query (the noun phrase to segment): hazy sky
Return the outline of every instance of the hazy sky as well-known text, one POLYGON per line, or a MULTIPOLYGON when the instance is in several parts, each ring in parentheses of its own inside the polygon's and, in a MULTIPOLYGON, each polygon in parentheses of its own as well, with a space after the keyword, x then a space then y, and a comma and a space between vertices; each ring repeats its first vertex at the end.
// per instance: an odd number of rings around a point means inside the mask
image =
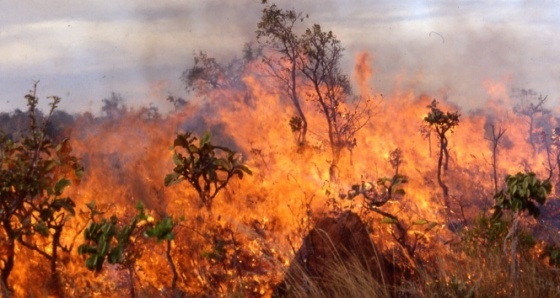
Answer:
MULTIPOLYGON (((193 51, 206 50, 209 54, 225 61, 241 53, 242 44, 255 39, 254 32, 263 7, 260 0, 117 1, 84 1, 42 0, 12 1, 0 0, 0 112, 26 108, 22 97, 31 87, 34 80, 40 80, 39 96, 43 99, 49 95, 57 95, 63 98, 62 108, 72 112, 81 111, 99 112, 101 101, 114 91, 121 94, 129 105, 146 105, 163 101, 168 92, 186 97, 178 77, 191 64, 193 51)), ((396 79, 401 77, 403 86, 412 86, 420 93, 445 89, 450 99, 466 107, 477 106, 487 98, 482 85, 483 80, 508 81, 511 88, 531 88, 549 96, 549 106, 560 105, 560 1, 415 1, 317 0, 283 1, 276 1, 282 8, 292 8, 309 14, 308 24, 317 23, 336 34, 345 48, 345 65, 349 75, 356 53, 367 50, 373 58, 374 76, 372 83, 380 92, 389 92, 394 88, 396 79)))

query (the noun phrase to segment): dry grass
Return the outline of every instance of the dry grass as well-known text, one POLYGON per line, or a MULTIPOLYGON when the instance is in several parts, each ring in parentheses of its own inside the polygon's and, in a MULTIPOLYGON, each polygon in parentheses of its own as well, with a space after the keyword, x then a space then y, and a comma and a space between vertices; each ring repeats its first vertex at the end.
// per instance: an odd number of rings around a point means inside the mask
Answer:
POLYGON ((318 279, 306 275, 303 268, 299 268, 299 273, 287 278, 288 297, 465 297, 560 297, 560 271, 545 264, 541 261, 528 254, 521 256, 519 279, 517 281, 509 274, 510 264, 509 260, 497 251, 485 255, 481 250, 481 254, 474 256, 467 256, 459 252, 451 252, 423 265, 418 265, 410 280, 401 280, 397 286, 378 280, 372 276, 370 269, 361 264, 358 259, 353 257, 351 261, 329 260, 324 278, 318 279))
POLYGON ((353 257, 349 260, 344 262, 339 259, 330 260, 326 265, 325 276, 318 278, 307 275, 304 268, 298 265, 294 275, 287 276, 286 283, 287 292, 286 297, 302 298, 309 297, 391 297, 392 289, 387 283, 378 280, 371 274, 371 270, 365 266, 358 258, 353 257))

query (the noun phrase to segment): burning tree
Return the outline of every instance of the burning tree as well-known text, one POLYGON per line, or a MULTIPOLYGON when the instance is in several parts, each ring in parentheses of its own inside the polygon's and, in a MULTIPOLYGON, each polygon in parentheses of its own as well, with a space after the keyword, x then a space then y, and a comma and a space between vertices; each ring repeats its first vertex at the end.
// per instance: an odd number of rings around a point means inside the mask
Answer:
POLYGON ((408 177, 399 173, 399 168, 404 162, 404 157, 401 149, 397 148, 390 151, 388 161, 395 172, 392 177, 383 177, 378 179, 375 184, 372 182, 364 182, 354 185, 347 195, 349 199, 354 199, 357 195, 362 195, 365 200, 364 206, 368 211, 372 211, 383 216, 380 223, 389 225, 393 228, 390 233, 394 240, 396 241, 406 254, 407 258, 411 261, 420 242, 426 239, 426 235, 436 226, 436 222, 432 222, 425 219, 412 220, 405 222, 392 212, 380 209, 390 201, 402 198, 407 194, 404 189, 404 185, 409 182, 408 177))
POLYGON ((489 126, 491 129, 492 134, 491 138, 487 138, 491 142, 492 154, 492 158, 491 163, 493 174, 494 192, 497 193, 498 191, 498 172, 497 174, 498 160, 499 144, 501 139, 504 135, 506 131, 505 129, 499 128, 497 132, 493 124, 489 126))
POLYGON ((436 133, 439 140, 439 151, 437 173, 438 184, 442 189, 446 208, 449 208, 449 189, 442 179, 442 170, 447 171, 448 167, 449 158, 447 132, 453 132, 453 130, 459 123, 460 114, 457 112, 450 113, 441 111, 437 106, 437 101, 434 99, 428 107, 430 111, 424 120, 436 133))
POLYGON ((260 41, 269 49, 274 52, 269 55, 265 55, 263 59, 264 63, 268 65, 271 75, 277 79, 282 87, 290 98, 296 110, 298 116, 293 117, 290 123, 293 131, 299 133, 298 138, 298 145, 305 145, 308 123, 300 103, 297 91, 298 62, 301 54, 301 40, 293 31, 294 27, 299 20, 303 20, 302 14, 293 10, 281 10, 276 5, 272 5, 265 8, 260 22, 258 23, 257 38, 260 41))
POLYGON ((79 178, 83 170, 76 157, 71 154, 72 149, 69 144, 68 139, 56 144, 45 134, 49 120, 60 101, 59 97, 52 97, 51 109, 43 123, 38 123, 37 110, 38 98, 36 94, 37 82, 31 92, 26 97, 28 106, 29 124, 29 131, 17 140, 5 139, 1 141, 0 162, 0 223, 2 234, 3 250, 1 274, 1 281, 4 287, 9 288, 9 277, 15 264, 16 244, 36 252, 50 261, 51 278, 55 292, 60 291, 57 270, 58 253, 62 250, 68 252, 72 249, 61 244, 61 235, 68 217, 74 215, 75 204, 72 199, 63 195, 65 188, 71 184, 70 178, 79 178))
POLYGON ((299 57, 301 70, 310 83, 312 91, 307 93, 309 98, 317 104, 327 123, 328 137, 332 155, 330 170, 331 179, 336 179, 336 172, 338 163, 341 157, 341 153, 344 148, 352 149, 356 144, 355 134, 369 121, 371 110, 369 106, 369 99, 358 98, 352 111, 348 111, 344 107, 350 96, 350 83, 347 76, 341 72, 340 65, 343 49, 332 31, 323 32, 319 24, 315 24, 305 32, 301 39, 301 48, 304 54, 299 57))
POLYGON ((557 183, 560 183, 560 128, 558 127, 553 130, 553 134, 551 138, 551 148, 552 146, 554 160, 556 164, 556 168, 558 169, 558 178, 557 183))
POLYGON ((551 111, 545 108, 544 105, 547 99, 547 96, 538 95, 534 90, 521 89, 517 95, 520 101, 514 108, 514 112, 524 117, 528 118, 528 141, 531 146, 533 150, 533 154, 536 154, 536 142, 535 138, 538 134, 538 130, 536 130, 537 122, 546 116, 550 114, 551 111))

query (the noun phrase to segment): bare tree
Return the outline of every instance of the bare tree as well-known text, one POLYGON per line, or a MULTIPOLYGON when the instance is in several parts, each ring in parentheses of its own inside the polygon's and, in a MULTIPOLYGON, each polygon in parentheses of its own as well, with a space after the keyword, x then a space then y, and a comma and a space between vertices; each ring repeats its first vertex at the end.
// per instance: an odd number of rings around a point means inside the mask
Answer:
POLYGON ((324 116, 327 123, 328 137, 332 155, 330 170, 331 179, 336 179, 337 166, 344 148, 352 149, 356 144, 355 133, 367 123, 371 114, 370 100, 359 98, 354 104, 354 109, 350 111, 344 107, 350 97, 350 84, 347 76, 340 71, 340 61, 343 50, 339 41, 331 31, 324 32, 319 25, 315 24, 305 32, 301 39, 301 46, 302 54, 299 63, 302 72, 311 84, 312 92, 308 93, 309 99, 317 103, 319 110, 324 116))
POLYGON ((488 140, 491 141, 492 150, 492 161, 491 163, 493 171, 494 193, 498 193, 498 185, 497 170, 498 148, 500 140, 503 136, 505 134, 506 130, 501 128, 496 131, 494 124, 490 125, 490 126, 492 134, 491 140, 489 137, 488 140))
POLYGON ((528 118, 528 122, 529 126, 528 131, 528 140, 532 148, 534 154, 536 154, 536 141, 535 136, 539 133, 536 130, 536 123, 538 119, 550 114, 550 110, 546 109, 544 105, 547 99, 547 96, 538 95, 534 90, 528 89, 522 89, 517 92, 517 98, 518 96, 520 101, 514 108, 514 112, 518 114, 528 118))
POLYGON ((557 169, 558 169, 558 179, 557 183, 560 182, 560 127, 559 129, 558 127, 554 129, 553 134, 551 138, 551 146, 553 150, 553 153, 557 169))
POLYGON ((298 21, 303 21, 302 13, 297 12, 293 10, 281 10, 274 4, 263 9, 261 20, 258 24, 257 38, 266 48, 273 53, 263 55, 263 62, 268 66, 269 74, 278 80, 280 86, 289 97, 295 107, 297 114, 290 122, 293 131, 298 132, 298 136, 297 140, 299 145, 304 145, 306 141, 306 136, 308 127, 307 120, 301 106, 297 91, 298 86, 297 81, 298 69, 297 65, 301 51, 300 40, 294 32, 294 27, 298 21))

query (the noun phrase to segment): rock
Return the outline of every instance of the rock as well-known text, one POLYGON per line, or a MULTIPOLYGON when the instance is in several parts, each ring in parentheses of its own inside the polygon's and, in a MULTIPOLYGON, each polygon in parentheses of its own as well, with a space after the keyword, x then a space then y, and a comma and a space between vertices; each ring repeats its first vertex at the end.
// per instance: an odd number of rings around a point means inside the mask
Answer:
POLYGON ((276 287, 273 297, 300 296, 326 296, 330 297, 339 296, 339 290, 332 287, 341 287, 340 282, 344 283, 344 276, 350 276, 355 273, 358 280, 363 280, 364 274, 367 280, 373 280, 382 285, 387 282, 386 277, 387 267, 370 238, 366 227, 358 215, 348 211, 341 214, 338 218, 324 217, 318 220, 315 226, 304 239, 302 246, 297 252, 295 257, 285 275, 284 280, 276 287))

